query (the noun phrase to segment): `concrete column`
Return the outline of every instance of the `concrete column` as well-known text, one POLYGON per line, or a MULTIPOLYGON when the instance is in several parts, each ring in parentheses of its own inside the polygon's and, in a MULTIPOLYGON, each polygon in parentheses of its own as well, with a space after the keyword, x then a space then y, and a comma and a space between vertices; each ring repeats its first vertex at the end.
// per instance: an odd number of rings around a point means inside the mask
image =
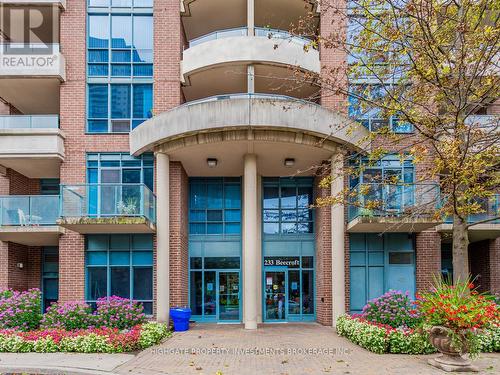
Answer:
POLYGON ((257 223, 258 219, 257 194, 257 160, 255 154, 246 154, 244 158, 244 166, 243 197, 244 201, 243 210, 243 287, 244 321, 245 329, 256 329, 258 312, 257 303, 257 274, 259 253, 257 240, 258 236, 258 227, 257 223))
POLYGON ((157 256, 156 269, 157 291, 157 320, 160 322, 169 322, 169 303, 170 299, 169 282, 169 255, 170 251, 169 246, 170 219, 169 206, 170 195, 169 188, 169 155, 160 152, 156 154, 156 161, 157 179, 156 183, 157 209, 157 256))
POLYGON ((248 65, 247 68, 247 92, 252 94, 255 93, 255 70, 253 65, 248 65))
MULTIPOLYGON (((335 326, 337 317, 346 312, 345 311, 345 231, 344 208, 344 204, 336 204, 331 207, 332 265, 332 319, 332 325, 335 326)), ((343 173, 344 157, 342 153, 338 152, 331 157, 331 175, 332 177, 331 192, 332 197, 342 194, 344 187, 344 177, 343 173)))
POLYGON ((255 20, 254 11, 255 7, 254 0, 247 0, 247 20, 248 36, 253 36, 254 34, 255 20))

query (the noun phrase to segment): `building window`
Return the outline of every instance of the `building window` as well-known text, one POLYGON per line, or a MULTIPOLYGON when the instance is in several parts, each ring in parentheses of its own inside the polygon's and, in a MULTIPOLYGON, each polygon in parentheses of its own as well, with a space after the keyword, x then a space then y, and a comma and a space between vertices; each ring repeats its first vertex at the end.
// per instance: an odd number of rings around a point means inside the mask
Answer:
POLYGON ((90 14, 88 18, 88 77, 153 77, 153 19, 152 15, 121 14, 90 14))
POLYGON ((412 159, 408 158, 402 162, 399 155, 392 154, 384 157, 374 162, 370 162, 367 158, 359 157, 352 158, 350 161, 350 167, 356 169, 354 170, 360 174, 350 176, 350 186, 355 187, 358 183, 377 184, 395 184, 399 183, 403 184, 413 184, 415 179, 415 166, 412 159))
POLYGON ((349 117, 356 119, 358 121, 370 131, 379 131, 384 128, 388 128, 395 133, 412 133, 414 130, 412 124, 402 121, 395 116, 384 116, 380 108, 369 106, 366 101, 370 100, 376 102, 382 98, 386 93, 383 85, 350 84, 348 102, 349 106, 348 111, 349 117))
POLYGON ((191 178, 189 182, 190 190, 189 215, 189 231, 190 235, 218 235, 222 234, 229 235, 239 235, 241 232, 241 183, 240 178, 191 178))
POLYGON ((153 95, 152 88, 152 84, 88 84, 88 109, 87 118, 88 132, 93 133, 127 133, 152 116, 153 95))
POLYGON ((313 215, 310 207, 313 201, 313 182, 311 178, 265 178, 263 181, 263 232, 266 234, 284 234, 313 233, 313 215))
POLYGON ((137 157, 132 156, 127 153, 89 153, 87 156, 87 184, 144 184, 153 192, 154 159, 153 155, 147 153, 137 157))
POLYGON ((152 116, 153 98, 153 29, 152 2, 143 0, 139 1, 101 1, 93 0, 88 3, 87 69, 88 94, 87 117, 87 131, 91 133, 127 133, 152 116))
POLYGON ((95 307, 96 300, 104 297, 117 296, 141 302, 147 315, 152 315, 153 311, 153 240, 152 235, 144 234, 118 234, 114 235, 87 235, 85 243, 86 283, 86 302, 95 307))

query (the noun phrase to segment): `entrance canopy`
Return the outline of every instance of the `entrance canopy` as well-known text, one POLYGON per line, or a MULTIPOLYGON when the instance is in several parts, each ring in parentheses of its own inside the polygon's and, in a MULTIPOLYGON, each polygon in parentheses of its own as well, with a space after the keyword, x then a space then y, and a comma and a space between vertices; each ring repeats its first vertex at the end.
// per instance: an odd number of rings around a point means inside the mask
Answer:
POLYGON ((170 155, 170 160, 180 160, 189 175, 208 176, 240 176, 243 169, 243 154, 254 153, 258 156, 259 174, 274 176, 289 175, 292 171, 284 165, 284 160, 289 158, 294 160, 293 169, 303 171, 330 157, 340 147, 351 150, 360 151, 366 150, 368 131, 361 125, 316 104, 288 97, 257 94, 240 94, 208 98, 201 101, 190 102, 158 115, 142 124, 132 131, 130 135, 131 153, 137 155, 147 151, 160 151, 170 155), (217 159, 217 168, 207 168, 207 158, 217 159))

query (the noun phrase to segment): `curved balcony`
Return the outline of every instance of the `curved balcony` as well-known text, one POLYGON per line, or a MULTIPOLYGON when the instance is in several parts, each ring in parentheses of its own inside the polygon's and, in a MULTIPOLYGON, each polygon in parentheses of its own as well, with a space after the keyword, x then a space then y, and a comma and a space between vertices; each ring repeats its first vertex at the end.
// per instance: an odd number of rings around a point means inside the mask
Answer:
POLYGON ((30 178, 55 178, 59 176, 60 165, 65 156, 64 141, 64 134, 59 128, 59 115, 33 115, 29 116, 15 115, 7 115, 5 116, 0 116, 0 164, 6 167, 13 169, 30 178))
POLYGON ((154 232, 156 198, 152 191, 145 184, 85 184, 81 185, 61 185, 60 217, 59 224, 64 227, 76 232, 85 234, 92 233, 149 233, 154 232))
POLYGON ((241 172, 243 156, 251 146, 258 157, 259 169, 263 175, 288 175, 293 172, 283 164, 283 159, 291 157, 295 159, 294 169, 310 170, 311 165, 320 165, 323 160, 330 158, 339 146, 359 151, 368 147, 366 143, 368 132, 362 125, 351 122, 349 119, 316 104, 290 97, 264 94, 236 94, 212 97, 190 102, 158 115, 145 122, 132 131, 130 135, 130 151, 136 155, 149 150, 160 150, 169 154, 172 160, 180 160, 189 175, 212 175, 239 176, 241 172), (204 168, 208 157, 220 160, 217 168, 204 168))
POLYGON ((319 73, 320 69, 319 51, 310 48, 305 52, 305 48, 311 42, 307 39, 294 36, 284 31, 261 28, 255 28, 255 35, 248 35, 247 28, 237 28, 214 32, 190 41, 190 47, 183 52, 183 57, 181 74, 184 82, 183 91, 187 101, 224 93, 235 93, 248 91, 247 66, 251 64, 254 68, 254 84, 256 92, 283 94, 300 98, 306 98, 315 94, 318 90, 318 86, 305 83, 301 83, 294 79, 290 80, 293 74, 289 67, 296 67, 303 71, 319 73))
POLYGON ((348 212, 348 231, 366 233, 373 232, 377 233, 388 232, 419 232, 434 227, 440 223, 433 218, 436 209, 440 207, 441 202, 439 184, 412 184, 360 183, 351 190, 356 193, 348 212))

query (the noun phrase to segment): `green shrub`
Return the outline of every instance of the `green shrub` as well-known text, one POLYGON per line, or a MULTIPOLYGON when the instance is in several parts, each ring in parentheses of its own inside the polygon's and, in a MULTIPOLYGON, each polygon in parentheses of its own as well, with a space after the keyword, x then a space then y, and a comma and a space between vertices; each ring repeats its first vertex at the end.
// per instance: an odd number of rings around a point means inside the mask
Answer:
POLYGON ((140 348, 143 349, 157 344, 163 339, 172 335, 168 328, 167 324, 160 324, 153 322, 149 322, 142 325, 142 329, 140 333, 139 344, 140 348))
MULTIPOLYGON (((429 354, 435 352, 435 348, 430 344, 428 335, 426 331, 400 328, 396 329, 387 325, 370 322, 361 318, 342 315, 336 320, 336 325, 338 335, 345 337, 354 343, 370 351, 381 354, 383 353, 406 354, 429 354)), ((489 329, 478 331, 476 333, 480 342, 480 351, 485 352, 500 352, 500 326, 496 326, 489 329)))

